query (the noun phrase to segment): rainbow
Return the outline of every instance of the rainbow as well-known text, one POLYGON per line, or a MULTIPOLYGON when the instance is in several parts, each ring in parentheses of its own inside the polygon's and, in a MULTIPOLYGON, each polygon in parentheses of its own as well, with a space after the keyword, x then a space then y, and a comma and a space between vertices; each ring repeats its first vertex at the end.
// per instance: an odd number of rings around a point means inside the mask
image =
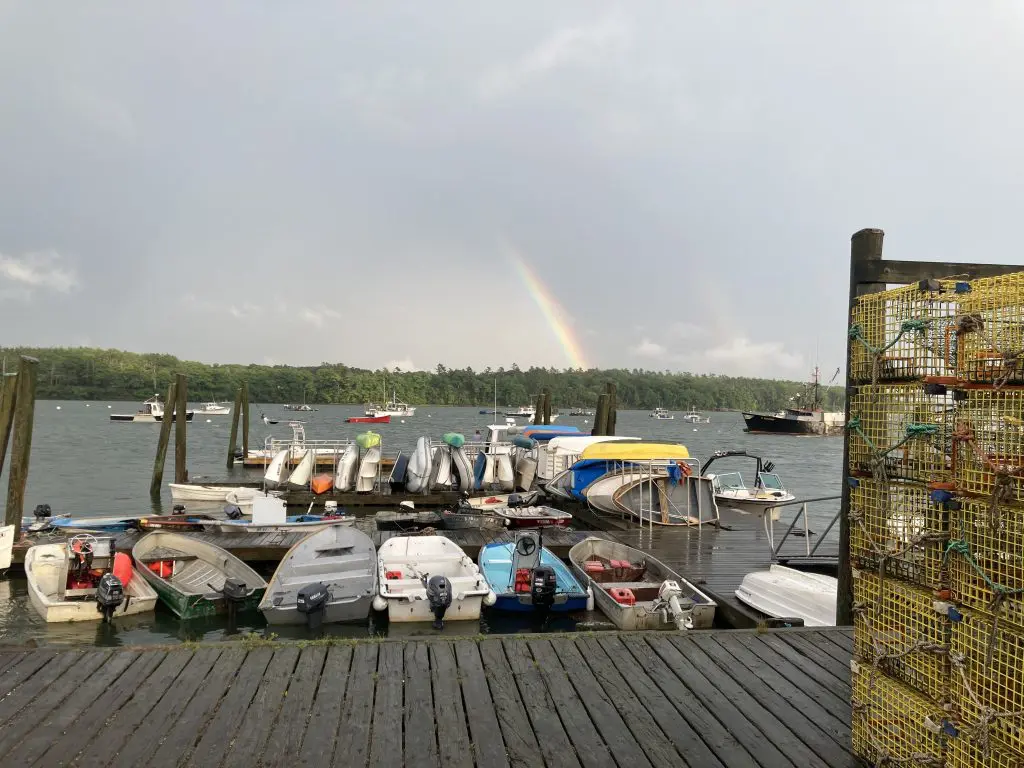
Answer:
POLYGON ((566 314, 555 298, 525 260, 511 248, 510 257, 519 275, 527 289, 565 353, 571 368, 588 369, 580 344, 574 335, 572 327, 565 319, 566 314))

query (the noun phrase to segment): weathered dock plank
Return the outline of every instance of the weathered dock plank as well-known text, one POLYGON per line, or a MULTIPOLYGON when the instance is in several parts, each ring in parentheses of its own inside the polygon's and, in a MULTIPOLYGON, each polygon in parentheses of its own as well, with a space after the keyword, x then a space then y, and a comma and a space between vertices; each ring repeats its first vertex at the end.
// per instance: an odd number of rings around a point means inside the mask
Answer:
POLYGON ((856 765, 849 746, 849 660, 841 654, 849 629, 684 633, 601 633, 597 635, 521 635, 477 640, 436 637, 381 641, 369 639, 335 646, 284 644, 167 649, 54 650, 29 652, 0 670, 0 684, 9 694, 0 699, 0 748, 10 764, 98 766, 183 765, 268 768, 333 764, 428 768, 497 765, 561 768, 584 766, 670 766, 722 768, 849 768, 856 765))

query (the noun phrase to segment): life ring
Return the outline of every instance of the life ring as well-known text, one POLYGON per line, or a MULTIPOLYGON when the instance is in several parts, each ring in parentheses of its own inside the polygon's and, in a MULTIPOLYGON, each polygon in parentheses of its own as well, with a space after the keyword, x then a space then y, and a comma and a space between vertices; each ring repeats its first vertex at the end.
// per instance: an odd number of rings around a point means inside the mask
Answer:
POLYGON ((691 466, 685 462, 679 461, 677 464, 683 476, 689 478, 692 474, 693 470, 691 466))

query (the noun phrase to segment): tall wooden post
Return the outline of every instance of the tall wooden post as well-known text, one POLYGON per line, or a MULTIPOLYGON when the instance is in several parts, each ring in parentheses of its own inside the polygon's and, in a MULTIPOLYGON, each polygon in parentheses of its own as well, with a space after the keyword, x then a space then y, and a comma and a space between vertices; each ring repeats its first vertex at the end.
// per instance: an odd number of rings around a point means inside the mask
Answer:
POLYGON ((16 400, 17 378, 15 374, 5 375, 0 380, 0 473, 2 473, 5 463, 14 412, 14 408, 16 400))
POLYGON ((226 465, 228 469, 232 469, 234 464, 239 422, 241 414, 243 390, 240 386, 236 392, 231 419, 231 424, 229 441, 226 465))
POLYGON ((607 435, 608 405, 609 397, 606 393, 598 395, 598 401, 595 413, 594 427, 591 434, 594 436, 600 436, 607 435))
POLYGON ((169 386, 165 407, 164 416, 161 423, 156 456, 154 463, 150 489, 151 497, 158 499, 161 493, 164 468, 166 463, 166 454, 169 442, 172 423, 170 415, 175 403, 176 397, 175 383, 173 381, 169 386))
MULTIPOLYGON (((837 625, 841 626, 853 624, 852 606, 853 602, 852 579, 850 553, 850 526, 849 517, 850 505, 849 464, 850 432, 845 430, 842 470, 837 607, 837 625)), ((885 283, 864 282, 863 278, 871 267, 882 260, 884 232, 880 229, 862 229, 854 234, 851 239, 849 305, 847 319, 847 329, 852 322, 852 315, 858 297, 885 290, 885 283)), ((847 338, 846 389, 845 419, 844 424, 848 424, 851 416, 851 371, 853 340, 847 338)))
POLYGON ((14 526, 14 540, 20 539, 21 522, 24 512, 24 496, 27 485, 34 420, 35 397, 38 359, 22 356, 19 361, 14 408, 13 427, 13 440, 11 450, 11 463, 6 504, 6 524, 14 526))
POLYGON ((534 410, 534 415, 532 421, 533 425, 539 425, 543 423, 543 395, 537 395, 532 398, 532 403, 534 410))
POLYGON ((611 436, 615 435, 616 427, 617 399, 617 387, 615 383, 609 382, 606 385, 606 391, 608 395, 608 401, 605 430, 603 434, 611 436))
POLYGON ((250 417, 250 405, 248 383, 246 381, 242 383, 242 407, 244 411, 242 415, 243 453, 243 459, 247 459, 249 454, 249 439, 250 417))
POLYGON ((549 426, 552 422, 552 401, 551 403, 552 394, 550 388, 544 388, 543 392, 544 412, 544 419, 543 423, 549 426))
POLYGON ((172 416, 172 407, 169 402, 165 410, 164 419, 173 418, 175 425, 175 483, 184 483, 188 482, 187 459, 187 379, 186 375, 178 373, 175 378, 175 399, 172 416))

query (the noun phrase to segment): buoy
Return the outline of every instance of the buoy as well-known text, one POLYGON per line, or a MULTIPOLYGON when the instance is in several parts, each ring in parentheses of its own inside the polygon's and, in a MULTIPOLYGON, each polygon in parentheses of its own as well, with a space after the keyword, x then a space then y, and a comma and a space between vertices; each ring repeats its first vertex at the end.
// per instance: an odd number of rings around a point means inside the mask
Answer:
POLYGON ((585 418, 583 423, 586 424, 590 422, 586 419, 585 418))
POLYGON ((490 607, 494 605, 497 600, 497 596, 495 592, 491 589, 485 596, 483 600, 484 605, 490 607))
POLYGON ((88 404, 85 404, 85 407, 90 407, 90 404, 86 403, 88 404))
POLYGON ((211 419, 207 419, 206 422, 207 423, 211 423, 212 421, 211 419))
POLYGON ((428 414, 428 418, 432 418, 432 414, 428 414))
POLYGON ((109 405, 108 404, 107 408, 110 409, 113 407, 109 405))
POLYGON ((378 595, 373 598, 372 604, 372 608, 376 611, 385 611, 387 608, 387 602, 384 598, 378 595))
POLYGON ((406 420, 402 419, 401 418, 400 423, 404 424, 406 420))
POLYGON ((56 410, 61 410, 61 406, 56 406, 56 410))
POLYGON ((133 575, 133 567, 131 559, 127 554, 119 552, 114 555, 113 570, 114 575, 121 581, 122 585, 127 586, 133 575))

